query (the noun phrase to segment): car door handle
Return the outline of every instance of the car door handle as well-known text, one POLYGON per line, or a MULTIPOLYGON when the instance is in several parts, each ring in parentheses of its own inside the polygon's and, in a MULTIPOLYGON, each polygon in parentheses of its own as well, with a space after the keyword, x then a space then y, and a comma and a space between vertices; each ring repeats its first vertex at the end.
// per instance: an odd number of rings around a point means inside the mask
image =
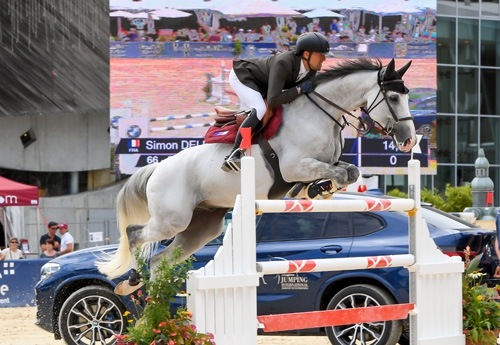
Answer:
POLYGON ((321 251, 326 254, 336 254, 342 251, 343 247, 339 245, 328 245, 330 246, 325 246, 320 248, 321 251))

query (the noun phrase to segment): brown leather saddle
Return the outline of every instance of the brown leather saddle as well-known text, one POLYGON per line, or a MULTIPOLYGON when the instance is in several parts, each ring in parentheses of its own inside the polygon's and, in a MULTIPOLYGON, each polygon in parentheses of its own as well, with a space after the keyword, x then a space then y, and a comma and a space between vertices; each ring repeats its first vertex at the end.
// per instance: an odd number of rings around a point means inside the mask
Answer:
MULTIPOLYGON (((216 106, 214 107, 216 114, 213 121, 215 121, 214 126, 221 127, 228 125, 236 124, 236 127, 239 128, 241 124, 250 113, 250 109, 246 109, 237 111, 227 108, 220 106, 216 106)), ((263 130, 269 122, 275 112, 274 108, 267 106, 267 102, 265 101, 267 108, 266 112, 261 122, 261 125, 257 131, 251 136, 254 136, 263 130)))

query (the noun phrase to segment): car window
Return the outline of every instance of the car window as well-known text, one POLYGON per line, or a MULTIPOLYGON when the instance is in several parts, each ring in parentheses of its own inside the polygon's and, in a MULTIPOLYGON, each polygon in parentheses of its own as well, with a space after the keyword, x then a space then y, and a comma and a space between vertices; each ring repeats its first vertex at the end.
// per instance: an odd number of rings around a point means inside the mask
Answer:
POLYGON ((439 229, 471 230, 472 228, 476 228, 478 227, 465 221, 459 218, 449 214, 443 211, 430 207, 422 207, 422 217, 426 220, 427 224, 431 225, 439 229))
POLYGON ((382 217, 372 213, 352 212, 353 221, 354 237, 364 236, 384 229, 387 225, 385 221, 382 217))
POLYGON ((260 236, 260 242, 273 241, 302 240, 305 239, 316 239, 321 238, 325 222, 326 213, 282 213, 278 214, 263 214, 258 224, 260 236))
POLYGON ((325 238, 331 238, 352 237, 352 233, 351 218, 349 213, 345 212, 333 212, 328 214, 327 226, 325 228, 323 236, 325 238))

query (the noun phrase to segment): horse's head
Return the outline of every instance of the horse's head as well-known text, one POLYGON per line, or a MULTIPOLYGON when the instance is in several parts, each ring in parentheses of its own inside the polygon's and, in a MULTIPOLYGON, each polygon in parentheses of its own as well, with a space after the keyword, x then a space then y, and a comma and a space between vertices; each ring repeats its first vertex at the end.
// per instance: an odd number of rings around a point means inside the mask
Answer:
POLYGON ((416 136, 414 124, 409 109, 409 91, 404 84, 402 78, 404 74, 411 65, 411 61, 409 62, 399 70, 395 70, 395 62, 393 58, 390 63, 379 71, 377 83, 376 87, 371 91, 367 93, 367 107, 366 111, 372 120, 376 122, 383 128, 386 133, 392 137, 396 145, 401 152, 409 152, 416 143, 416 136))

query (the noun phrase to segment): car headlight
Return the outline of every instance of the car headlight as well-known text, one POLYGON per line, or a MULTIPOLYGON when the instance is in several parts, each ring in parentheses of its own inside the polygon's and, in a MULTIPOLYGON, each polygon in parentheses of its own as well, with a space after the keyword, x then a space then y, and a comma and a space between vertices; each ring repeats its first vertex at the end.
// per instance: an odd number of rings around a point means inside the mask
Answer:
POLYGON ((40 280, 43 280, 47 278, 60 269, 60 265, 57 263, 49 262, 47 263, 41 267, 41 276, 40 280))

